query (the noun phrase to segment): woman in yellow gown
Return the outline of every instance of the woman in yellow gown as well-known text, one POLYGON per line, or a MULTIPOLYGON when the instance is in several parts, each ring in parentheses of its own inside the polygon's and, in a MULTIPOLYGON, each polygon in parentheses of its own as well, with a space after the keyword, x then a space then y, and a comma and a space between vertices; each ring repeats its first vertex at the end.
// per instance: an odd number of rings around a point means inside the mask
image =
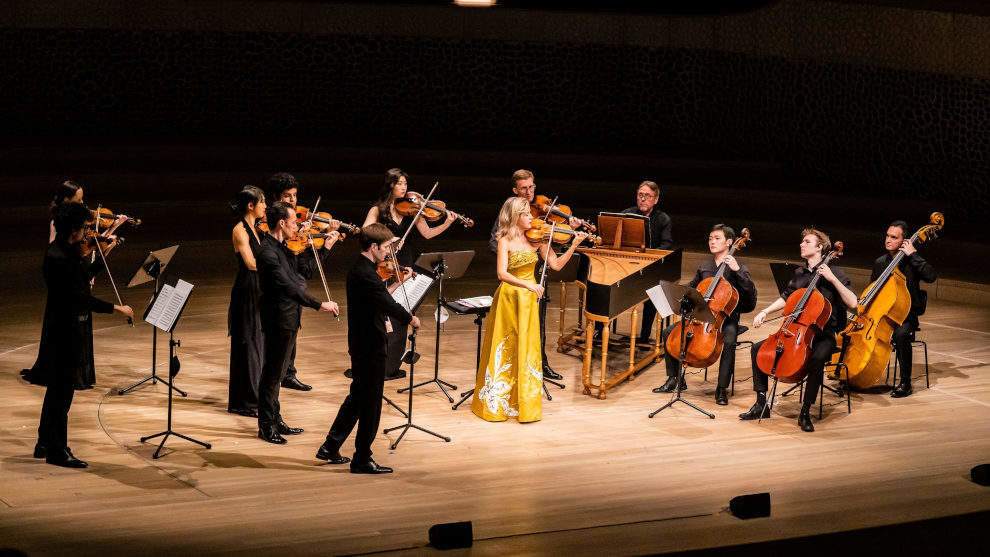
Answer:
POLYGON ((475 414, 488 421, 503 421, 514 415, 521 423, 541 420, 542 374, 539 316, 539 299, 543 294, 543 287, 538 284, 537 265, 541 254, 551 268, 558 270, 563 267, 586 235, 578 232, 567 251, 557 257, 545 242, 535 247, 525 238, 525 231, 531 228, 530 205, 525 198, 513 197, 505 202, 499 215, 498 226, 497 275, 501 282, 495 292, 485 332, 472 409, 475 414))

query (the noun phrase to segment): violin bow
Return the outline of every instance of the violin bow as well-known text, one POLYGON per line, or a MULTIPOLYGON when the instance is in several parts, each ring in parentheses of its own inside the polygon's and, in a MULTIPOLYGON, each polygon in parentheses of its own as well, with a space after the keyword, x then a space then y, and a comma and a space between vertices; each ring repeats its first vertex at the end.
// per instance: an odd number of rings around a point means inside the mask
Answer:
MULTIPOLYGON (((545 287, 545 280, 549 257, 549 252, 552 248, 553 235, 554 235, 556 224, 554 221, 552 224, 551 231, 547 245, 548 254, 544 259, 544 265, 541 274, 540 285, 545 287)), ((558 197, 555 197, 548 210, 548 216, 556 204, 558 197)))
POLYGON ((404 246, 404 242, 408 235, 416 224, 418 219, 426 207, 435 191, 438 186, 439 181, 436 181, 431 189, 429 193, 420 205, 419 209, 413 219, 406 231, 404 233, 399 243, 404 246))
MULTIPOLYGON (((389 243, 388 247, 392 265, 397 278, 401 281, 402 277, 401 271, 398 267, 396 253, 392 247, 392 243, 389 243)), ((408 310, 412 315, 412 307, 409 300, 406 288, 406 281, 402 280, 399 285, 402 290, 408 310)))
MULTIPOLYGON (((95 241, 97 250, 110 282, 119 305, 121 306, 125 305, 122 301, 108 265, 105 255, 103 251, 98 237, 100 233, 99 228, 99 218, 97 217, 95 224, 95 232, 97 236, 95 241)), ((132 317, 127 317, 128 323, 133 329, 134 325, 132 317)), ((98 206, 97 215, 99 214, 100 205, 98 206)))
MULTIPOLYGON (((310 241, 310 247, 315 259, 325 293, 328 302, 332 300, 325 277, 324 271, 318 254, 314 244, 310 241)), ((309 216, 307 224, 311 224, 313 218, 316 213, 316 209, 321 199, 319 195, 309 216)), ((339 322, 339 313, 335 313, 334 318, 339 322)), ((306 234, 309 233, 307 228, 306 234)))

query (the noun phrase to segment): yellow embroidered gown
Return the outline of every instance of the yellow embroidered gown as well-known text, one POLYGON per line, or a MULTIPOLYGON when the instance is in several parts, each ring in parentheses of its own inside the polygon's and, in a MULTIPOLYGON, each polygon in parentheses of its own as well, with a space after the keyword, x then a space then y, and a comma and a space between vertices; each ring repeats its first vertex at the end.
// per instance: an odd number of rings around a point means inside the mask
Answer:
MULTIPOLYGON (((541 420, 542 372, 538 298, 532 291, 502 282, 496 289, 485 332, 472 409, 475 414, 488 421, 503 421, 512 416, 518 417, 519 422, 531 422, 541 420)), ((535 270, 539 255, 534 251, 509 251, 508 272, 527 282, 535 282, 535 270)))

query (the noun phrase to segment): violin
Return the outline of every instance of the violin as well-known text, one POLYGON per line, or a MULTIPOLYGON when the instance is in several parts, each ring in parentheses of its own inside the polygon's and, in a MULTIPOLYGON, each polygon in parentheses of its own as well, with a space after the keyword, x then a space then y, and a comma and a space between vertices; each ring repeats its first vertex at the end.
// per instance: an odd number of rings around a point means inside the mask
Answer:
POLYGON ((815 287, 821 276, 816 269, 822 265, 827 265, 833 260, 841 256, 843 251, 843 242, 837 241, 832 249, 813 271, 814 275, 807 287, 795 291, 787 298, 784 310, 785 319, 779 330, 768 337, 761 346, 757 354, 756 363, 760 371, 785 383, 799 383, 810 371, 807 365, 815 335, 821 331, 831 316, 831 304, 815 287))
MULTIPOLYGON (((107 229, 111 228, 119 217, 124 216, 122 215, 115 214, 109 208, 101 207, 95 210, 90 210, 93 220, 90 226, 97 227, 97 223, 100 229, 107 229)), ((141 219, 137 219, 128 217, 125 222, 134 226, 138 226, 142 223, 141 219)))
POLYGON ((97 250, 97 243, 99 243, 101 250, 104 255, 108 254, 112 249, 124 243, 125 238, 113 235, 105 236, 98 233, 92 228, 88 227, 84 229, 83 238, 77 245, 78 253, 84 258, 89 257, 93 252, 97 250))
POLYGON ((417 275, 411 269, 407 271, 406 269, 395 264, 390 254, 388 257, 377 265, 377 272, 383 281, 390 283, 396 282, 400 284, 417 275), (397 275, 396 268, 401 275, 397 275))
MULTIPOLYGON (((724 261, 719 266, 715 276, 704 279, 696 287, 698 291, 703 293, 703 297, 716 319, 714 323, 704 323, 693 320, 686 324, 682 321, 678 322, 667 338, 665 345, 668 354, 680 354, 682 333, 690 340, 687 345, 685 361, 689 366, 697 368, 707 368, 719 360, 723 347, 723 335, 722 326, 735 309, 739 300, 739 293, 724 277, 727 265, 724 261), (680 329, 685 326, 689 328, 683 333, 680 329)), ((738 237, 729 250, 730 257, 750 241, 750 232, 748 228, 743 228, 738 237)))
POLYGON ((421 194, 414 192, 407 192, 406 196, 395 201, 394 205, 396 212, 404 216, 412 216, 419 212, 422 206, 422 215, 428 222, 435 222, 444 218, 449 214, 453 215, 464 227, 469 228, 473 226, 474 222, 472 219, 448 209, 445 202, 436 200, 426 201, 421 194))
MULTIPOLYGON (((558 224, 554 225, 546 222, 541 219, 535 218, 531 222, 531 228, 525 231, 525 237, 532 243, 540 243, 545 242, 550 238, 551 230, 553 234, 552 242, 556 243, 565 243, 571 241, 577 232, 566 224, 558 224)), ((601 244, 602 240, 600 236, 588 235, 586 239, 597 245, 601 244)))
POLYGON ((285 241, 285 245, 294 255, 298 255, 310 248, 310 240, 314 249, 318 250, 323 248, 327 239, 331 233, 317 232, 307 232, 300 230, 292 237, 285 241))
MULTIPOLYGON (((553 201, 545 195, 537 195, 530 204, 531 214, 534 218, 544 219, 552 223, 567 224, 573 216, 573 213, 568 206, 559 204, 553 206, 553 201)), ((597 232, 597 227, 590 222, 582 219, 576 219, 579 223, 579 228, 584 228, 591 232, 597 232)))
MULTIPOLYGON (((312 216, 311 221, 316 229, 322 232, 328 232, 334 219, 329 212, 318 212, 312 216)), ((340 229, 351 235, 356 235, 360 233, 360 227, 342 221, 338 221, 339 225, 335 229, 340 229)), ((296 211, 297 219, 299 222, 309 220, 311 211, 307 208, 302 206, 296 206, 296 211)))
MULTIPOLYGON (((895 328, 904 322, 911 309, 911 297, 906 285, 906 279, 898 267, 905 255, 899 251, 876 281, 869 285, 859 300, 855 316, 839 335, 841 350, 832 363, 842 362, 847 372, 847 384, 856 389, 866 389, 876 384, 887 369, 892 349, 891 339, 895 328)), ((930 217, 930 224, 923 226, 912 235, 910 239, 915 245, 936 237, 944 225, 944 216, 936 211, 930 217)))

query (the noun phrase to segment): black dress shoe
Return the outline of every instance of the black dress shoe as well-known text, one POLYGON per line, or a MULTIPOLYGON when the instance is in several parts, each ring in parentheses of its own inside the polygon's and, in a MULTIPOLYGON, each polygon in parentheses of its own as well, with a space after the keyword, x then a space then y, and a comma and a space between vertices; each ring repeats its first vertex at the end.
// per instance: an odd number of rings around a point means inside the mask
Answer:
POLYGON ((909 384, 902 383, 895 387, 891 393, 891 398, 901 398, 909 396, 913 393, 913 387, 909 384))
POLYGON ((385 381, 389 381, 399 379, 405 378, 407 375, 407 371, 403 369, 398 369, 394 374, 386 375, 384 379, 385 381))
POLYGON ((353 378, 353 373, 352 369, 349 368, 344 372, 344 376, 348 378, 353 378))
POLYGON ((562 375, 556 372, 550 367, 548 363, 543 363, 543 377, 549 379, 559 381, 563 379, 562 375))
POLYGON ((45 457, 46 463, 62 467, 80 469, 87 468, 88 464, 86 462, 76 458, 67 446, 63 451, 57 451, 54 453, 49 452, 45 457))
POLYGON ((770 409, 765 400, 766 399, 758 400, 746 413, 739 414, 739 418, 742 420, 748 420, 765 419, 770 417, 770 409))
POLYGON ((270 427, 259 428, 258 437, 261 439, 274 444, 286 444, 287 442, 285 438, 281 436, 274 426, 270 427))
POLYGON ((257 409, 231 409, 227 412, 234 414, 254 418, 258 418, 257 409))
POLYGON ((358 463, 359 462, 351 462, 350 467, 350 472, 354 474, 385 474, 394 472, 392 468, 378 465, 375 461, 369 458, 367 461, 358 463))
POLYGON ((810 416, 810 412, 809 408, 802 408, 798 420, 798 424, 802 431, 809 432, 813 432, 815 429, 810 416))
POLYGON ((717 387, 715 394, 715 401, 717 405, 725 406, 728 405, 728 389, 724 387, 717 387))
MULTIPOLYGON (((654 388, 652 392, 659 393, 668 393, 673 392, 677 390, 678 380, 679 379, 675 376, 671 377, 668 377, 667 381, 660 387, 654 388)), ((687 389, 686 382, 682 380, 681 383, 681 390, 683 391, 687 389)))
POLYGON ((39 442, 35 446, 33 454, 33 458, 40 459, 46 457, 47 451, 46 447, 39 442))
POLYGON ((350 462, 350 458, 340 455, 339 449, 333 449, 328 446, 326 442, 324 442, 317 451, 316 458, 322 460, 327 461, 331 464, 342 464, 350 462))
POLYGON ((308 391, 312 390, 312 386, 305 384, 298 380, 297 376, 290 376, 283 379, 281 383, 281 387, 295 390, 304 391, 308 391))
POLYGON ((288 426, 283 420, 279 420, 276 425, 276 430, 278 434, 285 435, 296 435, 300 434, 305 430, 302 428, 296 428, 288 426))

